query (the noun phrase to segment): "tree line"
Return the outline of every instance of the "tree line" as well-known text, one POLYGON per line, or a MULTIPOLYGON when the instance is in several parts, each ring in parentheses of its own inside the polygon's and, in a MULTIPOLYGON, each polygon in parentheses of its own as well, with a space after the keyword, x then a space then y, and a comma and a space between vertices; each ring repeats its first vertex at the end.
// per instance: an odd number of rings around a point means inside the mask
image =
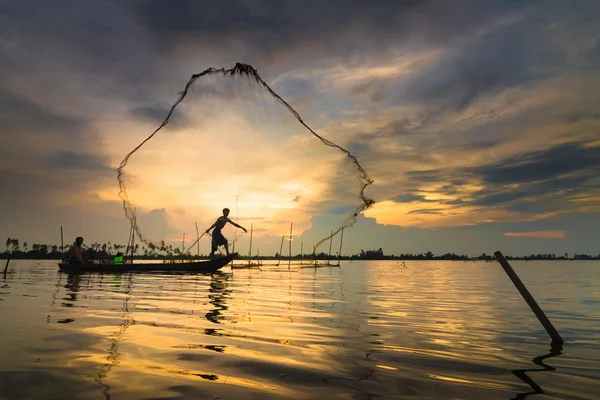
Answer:
MULTIPOLYGON (((133 247, 121 244, 109 242, 103 243, 94 242, 86 248, 87 256, 93 259, 110 259, 119 253, 129 255, 133 254, 135 259, 154 259, 187 258, 192 259, 209 257, 204 254, 192 254, 188 251, 168 245, 164 241, 160 241, 157 246, 141 246, 136 243, 133 247)), ((484 253, 478 256, 459 255, 454 253, 448 253, 437 255, 430 251, 424 253, 414 254, 386 255, 382 248, 374 250, 361 250, 358 254, 338 256, 338 254, 330 255, 323 252, 315 254, 298 254, 292 255, 291 259, 346 260, 442 260, 465 261, 483 260, 488 261, 496 260, 494 256, 484 253)), ((5 250, 0 254, 0 258, 5 258, 9 256, 14 259, 62 259, 64 254, 68 251, 71 245, 60 246, 53 244, 45 244, 22 242, 15 238, 7 238, 5 250)), ((550 254, 532 254, 528 256, 515 256, 505 255, 506 260, 600 260, 600 255, 575 254, 571 256, 566 252, 562 255, 550 254)), ((277 253, 273 256, 253 256, 252 259, 270 260, 289 259, 288 255, 277 253)))

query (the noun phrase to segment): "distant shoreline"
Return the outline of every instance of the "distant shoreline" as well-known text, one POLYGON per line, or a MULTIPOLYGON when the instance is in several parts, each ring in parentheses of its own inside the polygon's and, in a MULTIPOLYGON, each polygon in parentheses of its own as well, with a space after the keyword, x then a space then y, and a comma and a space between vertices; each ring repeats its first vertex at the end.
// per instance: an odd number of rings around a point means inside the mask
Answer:
MULTIPOLYGON (((117 253, 129 259, 133 254, 134 260, 207 260, 209 255, 201 254, 194 255, 189 250, 183 250, 161 241, 158 245, 140 246, 140 244, 130 244, 125 245, 111 242, 104 243, 94 242, 88 246, 84 245, 86 258, 93 260, 113 260, 117 253)), ((352 260, 384 260, 403 261, 426 260, 462 261, 496 261, 495 257, 486 253, 476 256, 461 255, 453 253, 447 253, 436 255, 430 251, 417 254, 403 253, 399 255, 386 255, 381 247, 377 249, 367 250, 361 249, 358 254, 340 256, 336 253, 302 253, 292 254, 291 260, 317 260, 321 261, 352 260)), ((0 259, 7 259, 10 254, 11 259, 52 260, 62 260, 72 244, 46 244, 32 243, 9 237, 5 243, 6 247, 4 252, 0 253, 0 259)), ((505 255, 506 260, 522 260, 526 261, 539 260, 558 261, 579 260, 600 260, 600 255, 570 254, 565 252, 560 255, 548 253, 544 254, 533 254, 525 256, 517 256, 505 255)), ((238 255, 240 260, 277 260, 286 261, 290 260, 290 256, 277 252, 273 255, 260 255, 257 250, 256 256, 249 257, 242 254, 238 255)))
MULTIPOLYGON (((342 256, 341 258, 306 255, 303 258, 298 255, 291 258, 292 261, 310 261, 314 260, 323 261, 335 261, 339 260, 350 261, 375 261, 379 260, 394 261, 496 261, 495 256, 484 255, 475 257, 444 255, 427 257, 423 255, 388 256, 378 257, 342 256)), ((505 255, 506 260, 523 261, 581 261, 600 260, 600 256, 582 255, 578 254, 572 257, 557 256, 547 255, 515 256, 505 255)), ((209 256, 203 255, 198 256, 134 256, 134 260, 152 261, 153 260, 207 260, 209 256)), ((59 261, 63 259, 62 255, 55 255, 32 257, 16 254, 5 253, 0 253, 0 259, 7 260, 10 254, 11 260, 52 260, 59 261)), ((261 256, 249 257, 240 255, 237 260, 289 261, 290 257, 261 256)), ((101 257, 93 258, 93 260, 113 260, 114 254, 101 257)))

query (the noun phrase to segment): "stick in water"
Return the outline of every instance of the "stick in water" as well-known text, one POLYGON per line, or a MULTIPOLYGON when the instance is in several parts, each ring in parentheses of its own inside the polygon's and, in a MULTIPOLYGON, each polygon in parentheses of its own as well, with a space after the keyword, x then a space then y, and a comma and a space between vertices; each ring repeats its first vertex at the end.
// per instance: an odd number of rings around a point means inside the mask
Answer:
POLYGON ((552 339, 553 344, 562 344, 564 341, 545 314, 539 306, 533 297, 529 292, 516 273, 504 257, 500 251, 496 251, 494 254, 498 261, 531 309, 552 339))
POLYGON ((63 232, 63 226, 59 227, 61 228, 61 251, 62 257, 64 260, 64 249, 63 232))
POLYGON ((331 231, 330 241, 329 252, 328 256, 327 265, 330 265, 331 256, 332 246, 333 235, 333 231, 331 231))
POLYGON ((249 257, 248 264, 250 267, 251 263, 252 247, 253 229, 253 224, 251 224, 250 242, 249 253, 249 257))
POLYGON ((11 257, 10 259, 10 254, 9 254, 7 259, 4 271, 4 278, 6 278, 7 272, 7 271, 9 264, 11 257))
POLYGON ((338 259, 338 266, 342 265, 341 264, 342 251, 343 239, 344 229, 342 229, 341 232, 340 246, 339 250, 338 259))
POLYGON ((291 267, 291 263, 292 255, 291 251, 292 245, 292 237, 293 227, 293 223, 291 223, 290 230, 289 247, 289 256, 288 269, 292 268, 291 267))
POLYGON ((200 239, 198 227, 197 222, 195 222, 196 231, 197 235, 197 256, 199 259, 199 239, 200 239))
POLYGON ((281 261, 282 255, 282 251, 284 240, 285 235, 282 235, 282 238, 279 253, 279 259, 276 265, 279 266, 281 261))

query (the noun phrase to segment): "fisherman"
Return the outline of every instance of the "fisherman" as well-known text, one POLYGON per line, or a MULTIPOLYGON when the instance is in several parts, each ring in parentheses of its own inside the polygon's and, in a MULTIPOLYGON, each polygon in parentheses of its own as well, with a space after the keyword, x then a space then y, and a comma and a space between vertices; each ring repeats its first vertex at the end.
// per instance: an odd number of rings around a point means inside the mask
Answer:
POLYGON ((228 218, 230 211, 227 207, 222 210, 224 216, 220 216, 206 231, 206 233, 210 234, 210 230, 214 227, 212 238, 210 258, 214 257, 214 252, 217 250, 218 246, 224 246, 226 251, 227 256, 229 256, 228 243, 227 239, 223 235, 221 231, 228 222, 237 227, 241 229, 245 232, 248 232, 245 228, 235 223, 228 218))
POLYGON ((118 252, 114 258, 114 264, 116 265, 120 265, 124 263, 124 259, 123 254, 124 253, 118 252))
POLYGON ((72 264, 85 264, 89 262, 84 256, 83 241, 85 240, 81 237, 77 237, 75 241, 69 250, 70 262, 72 264))

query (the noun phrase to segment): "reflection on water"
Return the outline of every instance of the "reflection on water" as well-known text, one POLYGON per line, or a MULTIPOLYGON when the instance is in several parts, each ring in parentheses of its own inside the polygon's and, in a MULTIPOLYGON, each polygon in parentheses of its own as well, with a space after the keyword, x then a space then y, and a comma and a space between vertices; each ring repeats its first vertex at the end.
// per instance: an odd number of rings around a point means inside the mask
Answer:
MULTIPOLYGON (((118 330, 110 340, 110 346, 107 351, 109 354, 106 359, 107 361, 102 367, 95 380, 99 384, 102 386, 102 393, 106 399, 110 399, 110 386, 103 381, 114 366, 119 363, 119 344, 121 341, 127 328, 136 322, 131 317, 129 311, 129 304, 132 281, 132 275, 131 273, 127 275, 127 282, 124 293, 128 297, 123 298, 122 313, 123 322, 119 324, 118 330)), ((114 280, 112 286, 118 289, 121 285, 121 274, 114 274, 114 280)), ((79 273, 75 273, 68 276, 73 276, 75 282, 79 281, 79 273)))
POLYGON ((410 262, 401 268, 391 262, 349 262, 338 268, 289 268, 264 265, 259 269, 228 269, 212 274, 60 274, 52 262, 13 262, 0 291, 1 335, 11 339, 0 342, 0 387, 5 398, 206 399, 393 399, 397 398, 466 399, 594 399, 599 390, 598 318, 599 313, 597 266, 593 263, 514 263, 514 267, 566 341, 565 349, 553 348, 546 354, 548 337, 499 266, 493 263, 410 262), (528 368, 531 358, 540 368, 528 368))
POLYGON ((543 394, 544 392, 540 386, 529 376, 528 377, 527 372, 553 371, 557 370, 555 368, 547 365, 543 361, 546 359, 562 355, 563 345, 561 344, 552 343, 550 350, 547 354, 533 358, 534 363, 542 367, 542 369, 518 369, 510 371, 516 376, 531 387, 532 391, 530 392, 520 393, 513 399, 519 400, 524 399, 533 394, 543 394))

